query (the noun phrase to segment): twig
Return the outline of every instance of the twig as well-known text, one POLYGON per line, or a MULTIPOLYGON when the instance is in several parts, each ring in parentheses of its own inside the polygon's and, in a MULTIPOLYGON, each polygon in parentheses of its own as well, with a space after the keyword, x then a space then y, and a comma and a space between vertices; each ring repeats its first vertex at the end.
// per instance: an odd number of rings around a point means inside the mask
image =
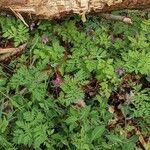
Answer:
POLYGON ((132 20, 128 17, 124 16, 115 15, 111 14, 106 14, 102 13, 101 15, 100 13, 100 16, 106 19, 118 21, 121 21, 127 24, 133 24, 132 20))
POLYGON ((18 17, 28 28, 29 26, 25 21, 21 14, 10 7, 9 6, 10 10, 16 15, 14 16, 18 17))
POLYGON ((23 88, 19 93, 21 95, 23 95, 27 90, 27 88, 23 88))
POLYGON ((13 52, 17 49, 15 48, 0 48, 0 54, 4 54, 13 52))
POLYGON ((0 56, 0 62, 5 61, 10 58, 14 56, 25 49, 27 44, 26 43, 22 45, 17 48, 10 48, 10 50, 6 49, 3 50, 1 49, 3 52, 5 51, 6 53, 2 53, 0 54, 4 54, 0 56), (8 52, 9 50, 11 52, 8 52), (6 51, 7 51, 7 52, 6 52, 6 51))
POLYGON ((82 14, 81 12, 81 19, 83 23, 86 22, 86 12, 85 10, 82 14))

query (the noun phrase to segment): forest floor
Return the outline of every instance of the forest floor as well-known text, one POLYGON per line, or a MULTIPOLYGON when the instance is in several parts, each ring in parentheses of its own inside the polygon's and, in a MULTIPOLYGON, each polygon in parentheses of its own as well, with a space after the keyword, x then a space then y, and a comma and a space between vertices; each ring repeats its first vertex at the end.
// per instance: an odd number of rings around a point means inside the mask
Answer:
POLYGON ((28 28, 21 20, 9 15, 1 15, 0 18, 0 150, 150 150, 150 14, 142 11, 118 11, 113 14, 130 17, 133 23, 129 25, 119 21, 107 20, 97 16, 87 16, 87 20, 84 24, 78 16, 66 18, 62 20, 46 21, 48 20, 25 20, 29 26, 28 28))

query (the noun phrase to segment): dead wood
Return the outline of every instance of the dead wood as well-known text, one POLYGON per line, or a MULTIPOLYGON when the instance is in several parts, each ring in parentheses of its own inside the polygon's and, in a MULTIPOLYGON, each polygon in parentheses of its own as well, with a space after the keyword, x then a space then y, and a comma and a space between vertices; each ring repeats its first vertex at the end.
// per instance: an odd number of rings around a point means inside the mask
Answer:
POLYGON ((18 13, 26 13, 30 15, 35 15, 43 19, 49 19, 60 18, 67 15, 78 14, 82 16, 83 15, 90 13, 105 12, 109 12, 114 10, 125 9, 143 9, 150 8, 150 0, 0 0, 0 9, 8 11, 13 10, 18 13))

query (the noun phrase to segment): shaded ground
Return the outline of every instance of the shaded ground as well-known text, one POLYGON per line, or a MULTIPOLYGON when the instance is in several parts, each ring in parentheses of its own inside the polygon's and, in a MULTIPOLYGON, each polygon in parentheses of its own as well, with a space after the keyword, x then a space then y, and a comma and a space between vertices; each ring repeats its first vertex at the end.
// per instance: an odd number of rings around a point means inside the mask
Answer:
POLYGON ((0 21, 0 48, 14 48, 14 51, 23 44, 28 44, 17 52, 1 62, 0 75, 0 101, 1 105, 0 110, 0 149, 12 150, 17 149, 34 149, 51 150, 56 149, 85 150, 104 150, 110 149, 114 150, 137 149, 149 150, 150 116, 150 104, 149 100, 150 96, 150 37, 150 23, 149 14, 140 12, 130 12, 124 11, 115 13, 131 17, 134 23, 133 25, 127 25, 121 22, 106 21, 98 17, 93 17, 89 16, 86 23, 81 23, 80 18, 74 17, 68 18, 63 21, 57 21, 53 22, 45 21, 39 21, 29 22, 30 26, 28 29, 21 21, 9 16, 1 16, 0 21))

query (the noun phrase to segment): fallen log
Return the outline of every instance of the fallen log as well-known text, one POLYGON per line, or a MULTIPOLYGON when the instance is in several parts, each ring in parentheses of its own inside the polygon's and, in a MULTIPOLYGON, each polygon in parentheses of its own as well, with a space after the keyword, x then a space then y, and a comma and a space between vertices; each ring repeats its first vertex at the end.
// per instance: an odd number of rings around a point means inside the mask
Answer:
POLYGON ((36 15, 38 18, 43 19, 49 19, 60 18, 67 15, 77 14, 81 15, 81 16, 89 13, 108 12, 115 10, 126 9, 143 9, 150 8, 150 0, 0 0, 0 10, 12 11, 12 10, 16 12, 21 14, 24 13, 31 15, 36 15))

